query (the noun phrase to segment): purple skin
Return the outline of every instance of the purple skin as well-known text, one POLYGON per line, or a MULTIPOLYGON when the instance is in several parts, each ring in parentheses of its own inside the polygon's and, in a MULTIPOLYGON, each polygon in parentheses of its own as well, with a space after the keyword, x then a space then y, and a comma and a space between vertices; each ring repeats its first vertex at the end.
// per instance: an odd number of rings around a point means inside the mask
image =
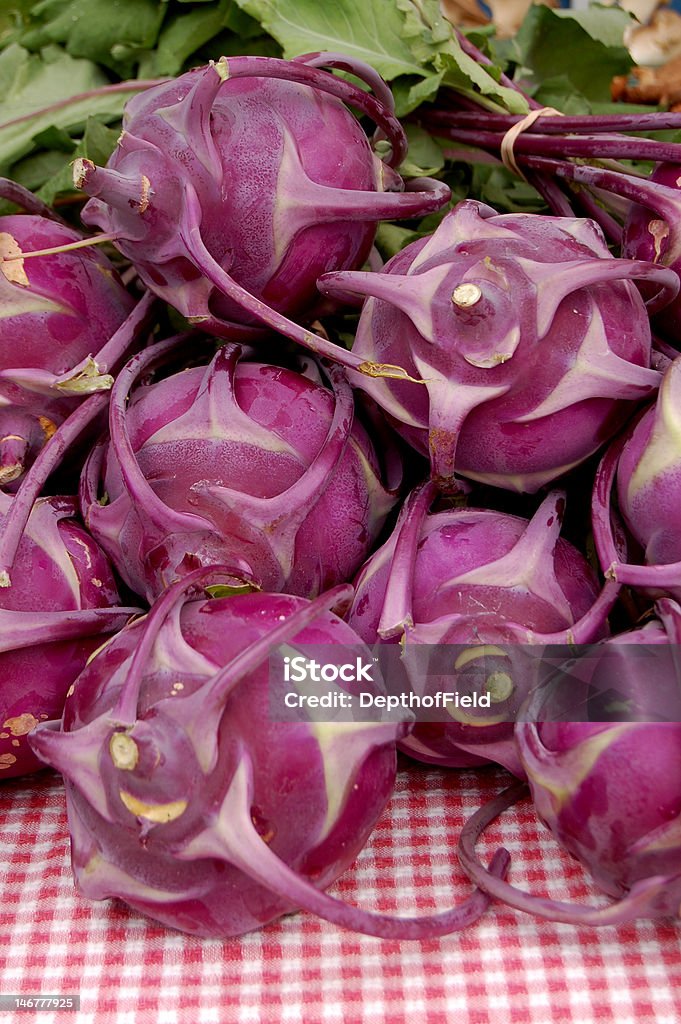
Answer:
POLYGON ((668 366, 661 384, 656 403, 648 408, 629 431, 615 442, 606 453, 597 471, 592 503, 592 516, 594 539, 602 568, 608 577, 633 586, 648 589, 654 594, 668 594, 681 601, 681 527, 679 523, 679 508, 681 498, 681 356, 668 366), (646 565, 636 565, 628 560, 626 537, 623 544, 617 532, 621 532, 612 504, 612 491, 616 484, 619 511, 628 529, 643 551, 646 565))
POLYGON ((434 234, 409 245, 389 261, 382 273, 345 272, 323 276, 319 289, 335 297, 367 295, 353 351, 360 359, 403 366, 411 379, 371 379, 352 373, 352 382, 370 394, 409 443, 431 459, 431 475, 442 491, 456 491, 455 473, 495 486, 532 493, 577 466, 609 439, 630 413, 632 404, 656 391, 661 375, 650 367, 651 341, 647 310, 633 282, 637 278, 656 285, 655 303, 673 298, 680 284, 675 272, 645 263, 612 258, 594 221, 527 215, 500 215, 480 202, 464 201, 447 214, 434 234))
POLYGON ((54 433, 62 417, 56 412, 56 422, 44 415, 36 416, 27 409, 17 406, 0 406, 0 489, 10 493, 16 490, 26 470, 54 433))
MULTIPOLYGON (((475 855, 475 842, 489 822, 523 795, 522 789, 509 790, 476 813, 465 826, 460 839, 460 860, 469 877, 492 895, 515 908, 546 919, 591 925, 622 924, 637 917, 681 917, 681 724, 677 721, 561 721, 548 710, 552 705, 531 700, 516 725, 516 740, 538 815, 561 845, 581 862, 601 889, 619 901, 601 910, 533 896, 489 875, 475 855)), ((616 654, 617 646, 633 644, 678 644, 681 637, 681 607, 666 599, 655 606, 660 619, 640 629, 611 638, 602 644, 603 654, 616 654)), ((639 711, 653 720, 661 707, 659 687, 638 688, 639 711)), ((667 678, 662 681, 670 693, 675 689, 678 706, 679 665, 673 654, 665 661, 667 678)), ((632 664, 625 656, 620 665, 632 664)))
MULTIPOLYGON (((365 912, 323 893, 357 856, 391 795, 396 767, 395 742, 405 726, 394 722, 275 722, 270 710, 269 651, 281 644, 326 644, 331 665, 359 640, 350 627, 329 610, 351 597, 351 587, 340 587, 310 602, 294 596, 256 593, 194 601, 185 593, 193 586, 220 578, 220 567, 196 572, 167 590, 146 618, 123 630, 100 651, 81 674, 60 722, 42 726, 31 738, 36 752, 65 775, 74 872, 81 892, 94 900, 116 897, 166 925, 192 934, 224 938, 242 934, 301 907, 343 926, 381 937, 422 939, 456 930, 478 918, 489 902, 476 892, 462 906, 431 917, 399 919, 365 912)), ((493 870, 504 873, 508 860, 496 857, 493 870)))
MULTIPOLYGON (((673 269, 677 274, 681 272, 681 241, 672 235, 668 221, 647 206, 632 202, 623 230, 622 255, 628 258, 645 260, 673 269)), ((654 327, 664 335, 678 348, 679 332, 681 328, 681 298, 677 297, 654 317, 654 327)), ((681 163, 659 163, 650 176, 649 181, 661 185, 670 190, 681 191, 681 163)))
MULTIPOLYGON (((91 653, 102 643, 102 635, 120 629, 137 609, 119 607, 119 596, 108 559, 76 519, 77 504, 74 498, 40 498, 34 506, 16 555, 13 586, 0 590, 0 780, 33 772, 44 767, 27 744, 27 736, 38 721, 60 717, 67 693, 91 653)), ((4 517, 15 498, 0 493, 0 510, 4 517)))
MULTIPOLYGON (((99 385, 110 387, 114 377, 98 372, 116 368, 121 360, 140 344, 154 317, 156 300, 147 292, 99 351, 97 364, 89 356, 75 371, 75 378, 69 370, 70 390, 81 387, 85 397, 80 401, 66 403, 76 408, 57 426, 53 419, 13 404, 0 409, 0 471, 9 490, 16 490, 16 497, 0 525, 0 587, 10 586, 12 581, 12 565, 32 509, 50 475, 64 460, 81 437, 94 429, 100 416, 108 407, 109 393, 99 385), (94 394, 88 393, 94 383, 94 394), (92 378, 93 369, 97 379, 92 378)), ((59 423, 60 411, 51 413, 59 423)), ((60 403, 50 403, 51 408, 60 403)))
POLYGON ((352 391, 339 367, 328 369, 332 391, 301 373, 243 359, 240 347, 229 343, 218 351, 209 366, 195 367, 136 390, 127 405, 131 385, 145 369, 178 346, 170 339, 133 358, 118 377, 112 392, 110 415, 111 441, 93 450, 82 474, 81 500, 85 522, 130 587, 152 602, 170 582, 200 565, 228 564, 264 589, 311 597, 351 577, 370 551, 397 496, 402 470, 396 449, 387 444, 383 452, 386 484, 371 440, 356 416, 352 391))
MULTIPOLYGON (((0 402, 35 408, 37 401, 46 406, 44 414, 51 416, 45 399, 67 410, 73 409, 72 397, 111 386, 111 380, 98 372, 97 355, 133 309, 135 302, 125 289, 112 265, 104 255, 92 248, 0 261, 0 304, 2 323, 0 338, 0 402)), ((0 254, 5 257, 66 245, 81 240, 83 236, 71 228, 36 215, 14 215, 0 218, 0 254)))
MULTIPOLYGON (((559 536, 565 499, 560 491, 548 495, 531 521, 487 510, 464 509, 427 515, 436 492, 432 481, 413 491, 389 540, 367 561, 356 581, 356 594, 347 620, 366 643, 386 641, 408 644, 471 644, 471 656, 466 665, 485 655, 485 670, 492 665, 486 686, 492 696, 491 711, 470 712, 450 707, 450 714, 461 716, 450 723, 417 723, 399 747, 420 761, 458 767, 496 761, 523 778, 513 738, 513 721, 519 705, 533 684, 525 648, 515 657, 507 652, 516 644, 585 643, 604 635, 606 618, 618 590, 613 584, 600 593, 596 579, 582 554, 559 536), (503 645, 507 653, 495 652, 496 645, 503 645)), ((449 691, 458 688, 450 675, 441 689, 449 691)), ((463 667, 460 673, 462 691, 465 681, 463 667)))
MULTIPOLYGON (((77 407, 79 398, 90 393, 110 388, 113 379, 106 371, 125 350, 110 343, 136 305, 108 260, 100 253, 89 248, 21 259, 21 254, 67 245, 82 240, 83 236, 64 224, 28 191, 8 188, 5 180, 0 178, 0 195, 23 205, 30 213, 0 218, 0 398, 0 488, 16 490, 24 474, 60 424, 77 407)), ((29 510, 39 490, 28 501, 29 510)))
POLYGON ((346 56, 313 54, 290 61, 259 57, 225 58, 137 96, 127 104, 121 140, 105 169, 81 159, 74 166, 74 183, 92 198, 83 211, 83 221, 115 235, 117 248, 132 261, 147 286, 207 332, 240 341, 272 329, 331 359, 361 369, 361 359, 288 319, 292 315, 309 322, 322 310, 316 279, 327 271, 361 266, 370 252, 377 220, 420 216, 444 206, 450 195, 447 185, 428 179, 415 179, 409 192, 394 169, 407 152, 404 133, 394 114, 392 95, 373 69, 346 56), (384 164, 374 153, 363 130, 346 103, 372 118, 392 145, 391 158, 384 164), (349 70, 374 88, 374 96, 314 65, 324 64, 349 70))

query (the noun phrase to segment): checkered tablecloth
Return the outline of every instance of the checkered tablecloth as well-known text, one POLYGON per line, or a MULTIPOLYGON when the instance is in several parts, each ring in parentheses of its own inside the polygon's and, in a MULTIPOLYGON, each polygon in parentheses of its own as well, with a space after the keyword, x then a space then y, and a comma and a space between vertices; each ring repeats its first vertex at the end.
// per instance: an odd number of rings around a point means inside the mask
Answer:
MULTIPOLYGON (((58 776, 46 771, 30 779, 0 782, 0 994, 80 994, 81 1011, 1 1011, 0 1022, 39 1020, 41 1024, 163 1024, 323 1022, 329 1024, 550 1024, 557 1022, 640 1024, 678 1024, 681 1020, 681 925, 646 921, 620 928, 590 929, 541 922, 496 905, 471 929, 447 938, 423 942, 392 942, 351 934, 301 912, 235 941, 201 940, 165 930, 114 902, 89 902, 77 895, 71 879, 63 793, 58 776)), ((443 909, 470 891, 454 857, 457 831, 465 817, 509 780, 502 771, 446 772, 402 768, 393 800, 356 864, 330 891, 373 910, 405 914, 443 909)), ((486 855, 502 841, 513 857, 510 879, 519 885, 565 899, 604 902, 575 862, 560 852, 525 801, 492 827, 482 846, 486 855)))

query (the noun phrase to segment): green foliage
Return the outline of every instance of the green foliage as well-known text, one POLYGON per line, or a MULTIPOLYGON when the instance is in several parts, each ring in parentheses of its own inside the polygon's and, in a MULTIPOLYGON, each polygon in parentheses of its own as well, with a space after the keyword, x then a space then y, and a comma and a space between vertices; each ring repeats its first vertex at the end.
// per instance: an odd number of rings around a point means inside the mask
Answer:
MULTIPOLYGON (((541 103, 568 113, 598 112, 609 107, 609 86, 612 75, 626 73, 632 62, 621 40, 630 16, 617 8, 592 6, 586 11, 571 12, 533 6, 515 39, 498 41, 491 26, 470 32, 469 37, 493 63, 482 65, 464 52, 457 33, 443 17, 437 0, 265 0, 7 0, 0 12, 0 173, 15 178, 51 201, 68 197, 72 190, 70 163, 79 155, 104 163, 115 145, 125 102, 138 90, 135 80, 174 76, 211 59, 243 53, 291 57, 322 50, 341 52, 373 65, 392 85, 398 115, 404 119, 423 104, 437 102, 445 87, 475 101, 484 119, 484 109, 526 113, 527 105, 522 93, 501 82, 504 69, 541 103), (110 91, 110 84, 126 79, 123 91, 110 91)), ((544 208, 533 189, 494 164, 451 162, 461 148, 445 145, 406 120, 411 151, 400 172, 406 177, 435 174, 446 177, 457 200, 471 195, 506 211, 544 208)), ((379 248, 388 256, 426 229, 423 225, 385 226, 379 230, 379 248)))
POLYGON ((537 87, 547 80, 563 77, 571 84, 573 92, 578 92, 587 101, 597 101, 609 96, 610 83, 614 75, 626 74, 632 66, 632 60, 622 41, 624 30, 631 21, 630 16, 618 8, 595 6, 584 12, 557 11, 543 5, 533 5, 515 38, 494 47, 497 58, 509 59, 519 66, 521 77, 537 87))

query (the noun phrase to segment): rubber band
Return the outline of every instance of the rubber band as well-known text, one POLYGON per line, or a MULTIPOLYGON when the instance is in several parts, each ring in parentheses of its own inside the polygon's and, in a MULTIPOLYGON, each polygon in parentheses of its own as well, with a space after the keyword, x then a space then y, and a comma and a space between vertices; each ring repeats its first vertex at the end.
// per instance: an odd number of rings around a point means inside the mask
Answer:
POLYGON ((500 154, 502 162, 507 169, 522 179, 527 180, 516 161, 513 148, 516 140, 521 133, 529 129, 540 116, 564 116, 562 112, 551 107, 542 107, 534 110, 515 124, 505 133, 500 146, 500 154))

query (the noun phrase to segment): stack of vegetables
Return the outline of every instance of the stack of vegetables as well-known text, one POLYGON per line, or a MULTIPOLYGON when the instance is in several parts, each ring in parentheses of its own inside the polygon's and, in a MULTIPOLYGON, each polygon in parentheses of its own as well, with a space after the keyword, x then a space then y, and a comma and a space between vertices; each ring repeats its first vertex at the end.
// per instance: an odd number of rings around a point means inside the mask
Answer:
MULTIPOLYGON (((681 900, 681 721, 659 720, 660 694, 681 689, 677 646, 681 637, 681 359, 678 344, 680 146, 619 134, 656 128, 657 122, 561 118, 537 108, 508 156, 521 114, 497 112, 482 131, 471 95, 417 111, 422 128, 502 156, 533 183, 553 213, 500 213, 477 197, 455 201, 446 182, 409 170, 406 135, 388 86, 373 68, 351 55, 316 53, 289 60, 267 56, 225 57, 163 82, 141 84, 125 109, 123 132, 105 165, 81 155, 73 162, 73 185, 87 196, 81 224, 101 232, 87 237, 17 183, 5 180, 2 195, 25 211, 0 218, 0 279, 4 309, 0 351, 0 652, 0 770, 4 780, 51 765, 64 775, 75 877, 83 895, 119 899, 169 926, 199 935, 238 935, 300 907, 367 934, 416 939, 451 932, 477 920, 495 898, 544 917, 596 925, 678 913, 681 900), (461 861, 477 888, 462 905, 424 918, 391 918, 346 905, 324 892, 358 854, 391 796, 398 752, 448 770, 496 762, 520 780, 468 823, 461 836, 461 861), (271 714, 273 648, 323 644, 330 663, 378 644, 398 647, 405 664, 419 645, 465 645, 461 674, 480 657, 497 659, 481 685, 493 712, 443 721, 279 721, 271 714), (521 893, 505 881, 509 856, 499 849, 485 869, 473 846, 488 821, 528 791, 542 820, 616 901, 604 909, 569 906, 521 893), (632 670, 632 650, 660 646, 653 679, 632 681, 633 709, 609 719, 598 704, 585 721, 565 715, 564 694, 513 668, 512 651, 591 644, 579 685, 589 689, 602 662, 632 670), (374 245, 379 222, 405 219, 404 244, 383 266, 374 245), (605 161, 635 155, 660 162, 649 179, 605 161)), ((487 57, 449 31, 458 53, 484 77, 487 57)), ((529 103, 519 87, 503 77, 498 87, 516 110, 529 103)))

